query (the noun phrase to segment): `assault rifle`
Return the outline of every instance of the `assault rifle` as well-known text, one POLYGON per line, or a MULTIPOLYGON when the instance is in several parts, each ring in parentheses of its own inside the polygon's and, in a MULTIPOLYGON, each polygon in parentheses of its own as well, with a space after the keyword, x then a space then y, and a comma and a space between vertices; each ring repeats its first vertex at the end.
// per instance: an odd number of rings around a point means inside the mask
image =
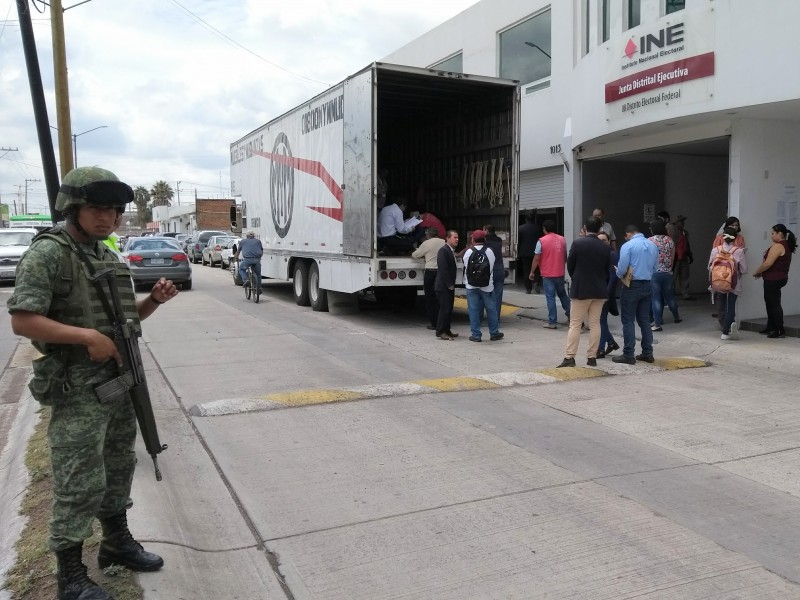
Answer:
POLYGON ((115 343, 124 363, 119 370, 119 376, 95 387, 95 392, 102 403, 126 394, 130 396, 145 446, 153 461, 157 481, 161 481, 162 477, 158 466, 157 455, 167 449, 168 445, 160 443, 138 342, 141 332, 131 319, 125 320, 114 270, 109 268, 97 272, 91 279, 97 285, 107 310, 112 308, 105 300, 100 281, 107 281, 113 307, 113 314, 108 315, 112 318, 115 343))

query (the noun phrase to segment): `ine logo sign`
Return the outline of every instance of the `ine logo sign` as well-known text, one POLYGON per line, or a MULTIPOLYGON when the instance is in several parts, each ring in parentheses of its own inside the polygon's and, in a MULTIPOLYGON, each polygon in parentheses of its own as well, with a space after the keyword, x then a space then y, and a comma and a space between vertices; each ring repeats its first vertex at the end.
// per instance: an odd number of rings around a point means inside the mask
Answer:
POLYGON ((294 201, 294 174, 295 170, 292 164, 292 154, 288 138, 285 133, 280 132, 276 138, 271 155, 278 157, 284 157, 284 160, 272 160, 270 172, 270 202, 272 218, 277 235, 281 238, 286 237, 291 225, 294 201))
POLYGON ((629 39, 624 48, 623 60, 629 61, 622 65, 623 70, 639 65, 643 63, 676 53, 684 50, 684 22, 660 29, 656 34, 648 34, 640 36, 638 40, 633 37, 629 39))

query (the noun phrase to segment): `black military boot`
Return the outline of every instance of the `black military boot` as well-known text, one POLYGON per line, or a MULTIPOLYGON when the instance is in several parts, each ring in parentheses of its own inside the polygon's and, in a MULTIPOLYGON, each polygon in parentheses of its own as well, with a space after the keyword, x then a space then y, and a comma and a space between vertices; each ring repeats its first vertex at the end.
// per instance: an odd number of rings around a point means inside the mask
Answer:
POLYGON ((118 515, 105 519, 100 519, 103 532, 103 537, 98 554, 98 564, 103 569, 111 565, 121 565, 133 571, 157 571, 163 566, 163 559, 158 555, 145 551, 141 545, 134 539, 128 528, 126 512, 124 511, 118 515))
POLYGON ((56 553, 58 569, 57 578, 59 600, 115 600, 107 592, 88 577, 87 568, 82 562, 82 543, 57 552, 56 553))

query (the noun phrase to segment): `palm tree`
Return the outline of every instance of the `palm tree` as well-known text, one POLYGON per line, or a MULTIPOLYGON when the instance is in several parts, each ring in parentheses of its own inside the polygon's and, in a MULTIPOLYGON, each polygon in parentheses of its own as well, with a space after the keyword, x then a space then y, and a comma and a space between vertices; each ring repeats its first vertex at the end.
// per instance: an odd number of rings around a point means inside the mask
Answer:
POLYGON ((150 196, 152 199, 152 206, 170 206, 174 193, 169 184, 162 180, 159 180, 154 184, 150 190, 150 196))
POLYGON ((145 187, 140 185, 134 189, 134 201, 137 211, 137 217, 139 228, 145 228, 152 219, 152 212, 149 207, 150 201, 150 192, 145 187))

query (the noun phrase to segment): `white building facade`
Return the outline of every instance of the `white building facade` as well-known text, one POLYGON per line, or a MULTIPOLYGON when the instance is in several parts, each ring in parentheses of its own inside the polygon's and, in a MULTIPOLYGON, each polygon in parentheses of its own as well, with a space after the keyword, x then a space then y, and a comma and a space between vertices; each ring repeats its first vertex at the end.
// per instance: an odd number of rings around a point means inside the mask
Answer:
MULTIPOLYGON (((715 234, 729 214, 740 218, 748 249, 747 258, 751 272, 761 263, 773 224, 782 223, 798 234, 797 186, 800 179, 800 79, 795 57, 800 53, 800 38, 792 29, 800 20, 800 3, 795 0, 554 0, 483 0, 383 59, 387 62, 520 80, 522 97, 519 194, 521 209, 537 209, 538 219, 553 218, 570 241, 594 207, 602 207, 621 242, 626 224, 644 226, 660 211, 685 215, 695 261, 692 267, 692 292, 699 295, 707 289, 707 261, 715 234)), ((737 309, 738 320, 765 316, 761 282, 747 277, 737 309)), ((786 314, 800 314, 800 273, 795 265, 782 295, 786 314)))

